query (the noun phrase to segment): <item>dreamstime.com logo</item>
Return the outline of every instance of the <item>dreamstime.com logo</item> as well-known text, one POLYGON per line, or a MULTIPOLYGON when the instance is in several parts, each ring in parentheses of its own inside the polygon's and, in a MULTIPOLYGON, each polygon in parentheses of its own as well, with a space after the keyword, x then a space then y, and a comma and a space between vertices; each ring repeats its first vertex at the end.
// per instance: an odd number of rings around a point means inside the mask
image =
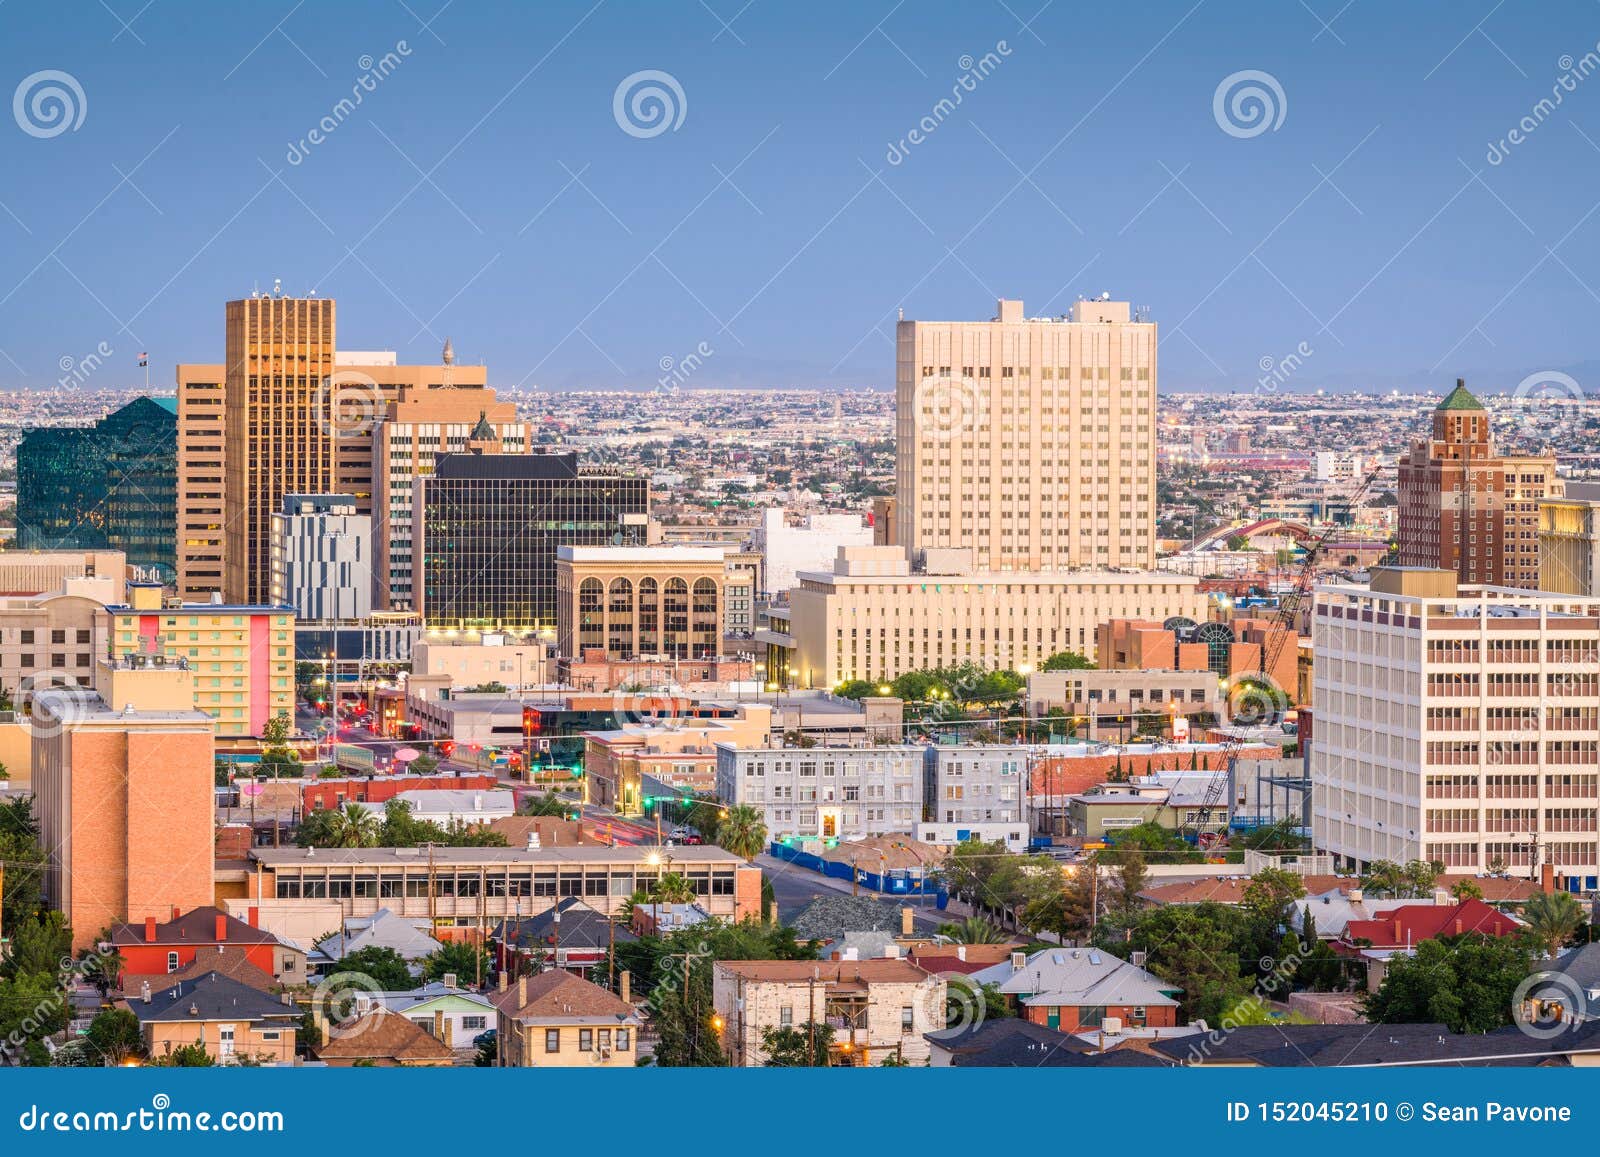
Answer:
POLYGON ((1224 78, 1215 89, 1213 100, 1213 113, 1217 124, 1228 135, 1241 139, 1249 139, 1277 129, 1283 124, 1287 114, 1287 97, 1279 81, 1272 74, 1258 70, 1241 70, 1224 78))
POLYGON ((1572 977, 1560 972, 1542 971, 1533 974, 1521 982, 1513 993, 1511 1009, 1513 1019, 1520 1031, 1534 1039, 1549 1040, 1582 1027, 1589 1020, 1587 992, 1572 977))
POLYGON ((18 1115, 18 1128, 26 1133, 233 1132, 284 1132, 285 1126, 282 1111, 226 1110, 220 1112, 173 1110, 171 1098, 167 1093, 156 1093, 148 1106, 122 1112, 102 1110, 94 1111, 67 1109, 59 1110, 32 1103, 18 1115))
POLYGON ((684 123, 687 110, 686 94, 677 78, 661 70, 641 70, 624 78, 615 89, 613 99, 613 114, 618 127, 631 136, 641 139, 649 139, 677 129, 684 123))
POLYGON ((926 376, 917 384, 913 399, 913 412, 916 416, 919 437, 940 441, 950 441, 959 436, 974 434, 985 418, 987 395, 972 378, 945 373, 926 376))
POLYGON ((330 1040, 357 1038, 374 1026, 388 1012, 374 1000, 374 994, 381 992, 381 985, 371 976, 362 972, 340 971, 321 978, 314 987, 311 996, 310 1011, 330 1040))
POLYGON ((1274 680, 1264 674, 1243 674, 1230 677, 1224 682, 1223 693, 1227 706, 1228 716, 1234 724, 1247 727, 1274 727, 1282 724, 1290 707, 1288 696, 1274 680))
POLYGON ((1571 407, 1583 403, 1586 397, 1583 387, 1570 375, 1557 371, 1538 371, 1522 379, 1513 390, 1513 401, 1517 419, 1534 438, 1546 438, 1559 427, 1568 423, 1573 417, 1571 407))
MULTIPOLYGON (((986 999, 977 982, 967 975, 959 972, 943 972, 934 974, 946 982, 942 1007, 927 1007, 927 1023, 935 1025, 942 1023, 945 1032, 951 1033, 975 1031, 985 1022, 987 1011, 986 999)), ((927 999, 932 1006, 940 1001, 939 988, 935 986, 928 989, 927 999)))
POLYGON ((338 439, 363 436, 374 428, 383 415, 385 400, 382 389, 372 377, 354 370, 340 370, 331 375, 320 384, 313 398, 313 409, 318 429, 327 436, 338 439))
MULTIPOLYGON (((681 712, 684 705, 682 699, 671 692, 658 687, 636 688, 630 689, 619 688, 613 692, 613 716, 617 727, 642 726, 656 726, 669 729, 680 729, 685 722, 681 712)), ((686 606, 689 596, 686 591, 680 595, 686 606)), ((675 592, 663 596, 667 599, 679 597, 675 592)))
POLYGON ((81 127, 87 117, 87 98, 82 86, 72 74, 58 70, 41 70, 24 78, 15 89, 13 100, 13 115, 18 126, 28 135, 41 139, 49 139, 81 127))
POLYGON ((61 669, 47 669, 34 672, 18 681, 13 697, 18 710, 27 713, 24 722, 29 734, 35 738, 55 738, 88 713, 84 692, 74 693, 78 681, 72 673, 61 669))

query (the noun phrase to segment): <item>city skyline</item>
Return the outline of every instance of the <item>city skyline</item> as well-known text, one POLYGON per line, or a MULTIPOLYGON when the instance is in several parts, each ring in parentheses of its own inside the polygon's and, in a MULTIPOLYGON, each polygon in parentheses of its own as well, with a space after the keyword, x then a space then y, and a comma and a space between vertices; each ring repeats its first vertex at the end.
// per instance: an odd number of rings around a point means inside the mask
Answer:
POLYGON ((0 304, 0 388, 47 387, 104 345, 96 375, 134 384, 137 354, 152 353, 152 383, 167 386, 172 365, 203 358, 214 302, 272 288, 340 297, 362 322, 348 344, 425 360, 452 334, 464 364, 487 362, 497 389, 735 385, 888 388, 896 310, 918 320, 970 319, 997 297, 1022 298, 1050 316, 1102 291, 1149 308, 1162 329, 1166 388, 1248 388, 1266 373, 1278 389, 1417 388, 1462 376, 1489 394, 1556 369, 1586 384, 1596 368, 1582 341, 1600 225, 1583 183, 1565 179, 1592 161, 1600 131, 1588 85, 1596 40, 1575 4, 1474 16, 1440 4, 1402 11, 1262 6, 1247 20, 1207 3, 1159 5, 1136 27, 1107 12, 1014 14, 1005 4, 872 9, 835 22, 803 23, 775 6, 668 13, 616 1, 539 9, 447 7, 433 18, 378 1, 329 9, 184 21, 177 6, 155 5, 125 28, 106 13, 105 35, 64 38, 43 5, 8 4, 5 78, 20 91, 35 72, 64 71, 81 91, 81 121, 7 126, 6 146, 37 178, 8 190, 0 224, 19 257, 0 304))

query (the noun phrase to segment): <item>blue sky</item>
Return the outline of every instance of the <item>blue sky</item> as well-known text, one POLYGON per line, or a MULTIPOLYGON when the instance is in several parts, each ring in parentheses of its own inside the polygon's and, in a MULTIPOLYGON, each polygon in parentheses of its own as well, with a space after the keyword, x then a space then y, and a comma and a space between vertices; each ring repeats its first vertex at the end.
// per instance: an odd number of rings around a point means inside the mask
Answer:
POLYGON ((1089 5, 1023 0, 817 2, 585 0, 516 4, 398 0, 217 5, 164 0, 11 0, 0 7, 0 97, 44 69, 69 73, 84 96, 77 128, 0 116, 0 386, 53 384, 61 359, 111 349, 96 384, 138 383, 137 352, 150 351, 153 382, 169 383, 174 362, 221 359, 222 301, 271 284, 338 297, 341 347, 397 349, 405 360, 432 359, 448 334, 461 360, 487 361, 496 386, 649 385, 663 360, 710 349, 692 384, 888 386, 893 317, 988 318, 996 296, 1021 297, 1034 315, 1103 291, 1148 307, 1162 328, 1162 387, 1253 385, 1264 363, 1307 348, 1293 386, 1411 386, 1468 376, 1483 389, 1507 388, 1534 369, 1595 370, 1594 321, 1600 302, 1600 74, 1572 79, 1600 40, 1600 5, 1327 1, 1089 5), (1254 136, 1220 127, 1213 100, 1224 77, 1268 73, 1282 94, 1280 123, 1254 136), (683 95, 673 129, 620 128, 613 99, 624 77, 666 72, 683 95), (353 109, 334 110, 387 53, 395 62, 353 109), (1527 116, 1535 126, 1491 164, 1487 153, 1527 116), (889 154, 926 117, 933 129, 891 162, 889 154), (935 110, 968 75, 959 108, 935 110), (1535 112, 1566 75, 1560 106, 1535 112), (301 149, 323 117, 336 127, 301 149))

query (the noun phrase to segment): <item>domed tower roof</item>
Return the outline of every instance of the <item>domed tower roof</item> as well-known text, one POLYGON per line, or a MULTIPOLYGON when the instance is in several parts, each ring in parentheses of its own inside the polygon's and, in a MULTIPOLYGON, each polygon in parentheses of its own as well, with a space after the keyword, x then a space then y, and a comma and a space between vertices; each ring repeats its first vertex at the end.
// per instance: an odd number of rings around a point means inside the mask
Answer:
POLYGON ((444 365, 453 365, 455 358, 451 339, 447 336, 445 340, 442 352, 441 359, 444 365))

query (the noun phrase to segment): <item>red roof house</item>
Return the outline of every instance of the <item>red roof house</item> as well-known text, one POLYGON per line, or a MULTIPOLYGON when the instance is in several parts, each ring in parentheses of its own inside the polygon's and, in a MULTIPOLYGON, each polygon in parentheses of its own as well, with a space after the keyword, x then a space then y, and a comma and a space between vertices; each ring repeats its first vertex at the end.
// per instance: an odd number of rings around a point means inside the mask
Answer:
POLYGON ((1408 905, 1396 908, 1375 919, 1349 921, 1343 943, 1352 949, 1358 946, 1385 949, 1409 949, 1422 940, 1474 933, 1495 937, 1514 934, 1522 927, 1515 919, 1475 898, 1470 898, 1458 903, 1408 905))

